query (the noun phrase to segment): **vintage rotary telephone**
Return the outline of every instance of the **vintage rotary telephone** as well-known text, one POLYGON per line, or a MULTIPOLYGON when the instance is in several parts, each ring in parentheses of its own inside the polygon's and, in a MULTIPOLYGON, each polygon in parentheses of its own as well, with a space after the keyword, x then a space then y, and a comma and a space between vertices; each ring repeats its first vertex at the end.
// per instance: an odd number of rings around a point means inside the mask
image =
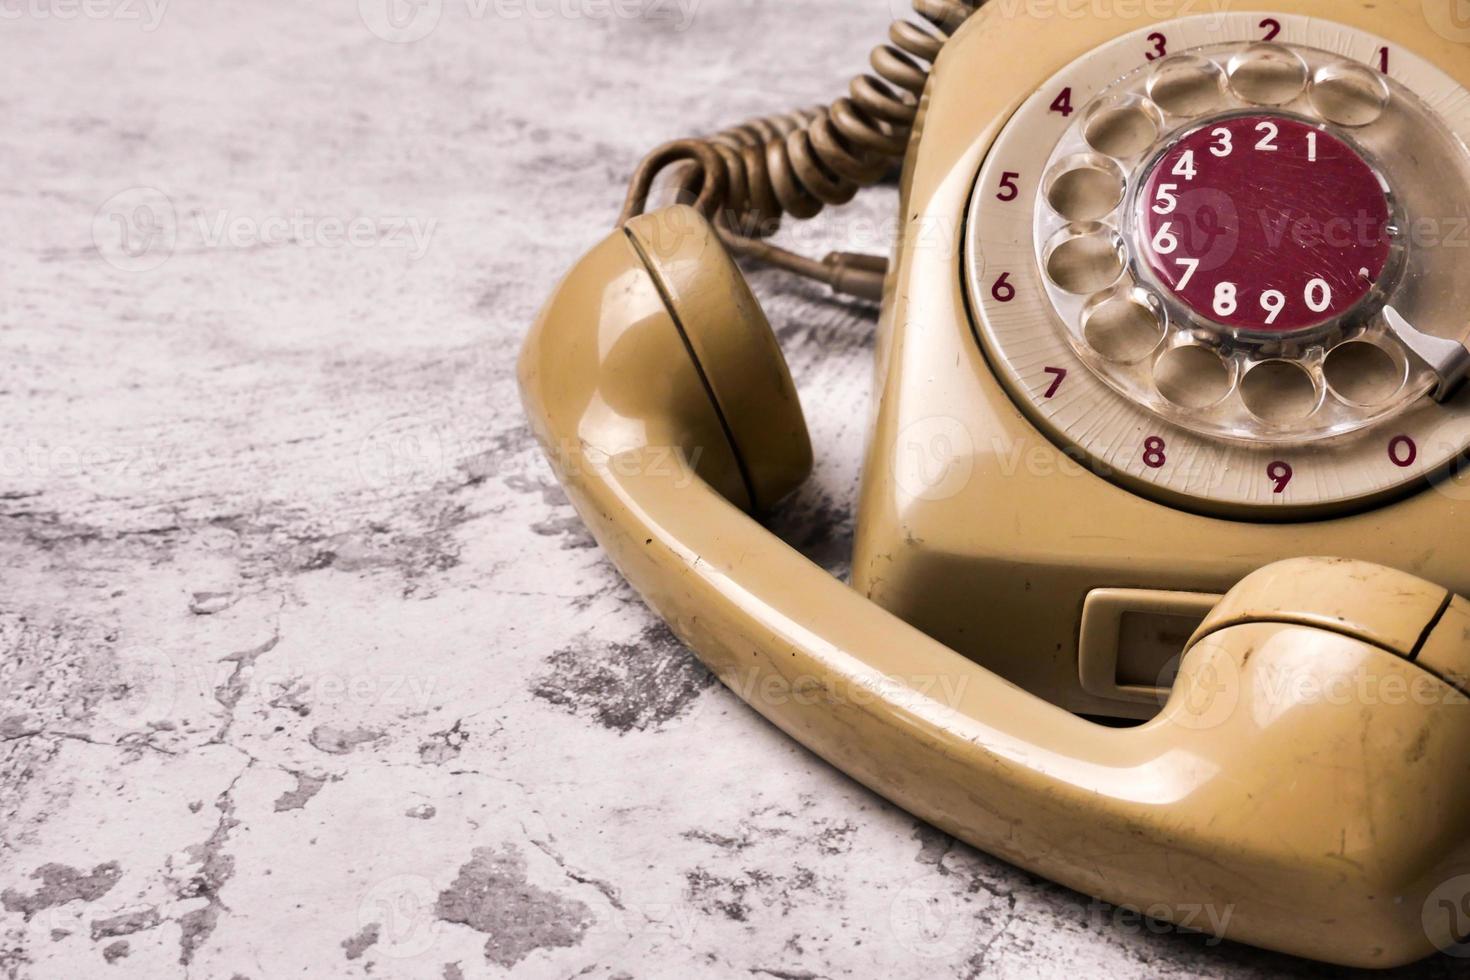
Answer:
POLYGON ((1228 937, 1340 964, 1389 968, 1450 947, 1470 932, 1470 528, 1470 489, 1458 473, 1470 441, 1470 239, 1470 14, 1461 0, 1273 0, 1270 9, 1200 14, 1189 0, 1114 5, 1108 18, 1060 19, 1054 6, 919 0, 925 24, 898 24, 849 99, 656 150, 639 170, 618 229, 577 264, 538 318, 520 363, 523 397, 537 434, 576 507, 621 570, 700 658, 774 723, 856 779, 959 838, 1085 893, 1167 918, 1205 902, 1229 909, 1228 937), (747 516, 774 506, 807 476, 812 454, 792 379, 731 252, 882 299, 877 406, 861 498, 852 587, 829 577, 747 516), (812 262, 762 242, 781 214, 803 219, 878 180, 903 155, 901 235, 891 263, 848 254, 812 262), (695 203, 642 214, 661 171, 695 203))

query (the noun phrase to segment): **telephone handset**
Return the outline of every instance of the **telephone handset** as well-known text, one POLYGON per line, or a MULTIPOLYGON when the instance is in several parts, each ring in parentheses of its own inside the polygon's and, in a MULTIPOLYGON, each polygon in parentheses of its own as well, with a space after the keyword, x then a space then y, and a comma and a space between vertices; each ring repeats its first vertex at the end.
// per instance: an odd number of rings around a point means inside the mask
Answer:
POLYGON ((535 431, 576 508, 625 575, 699 657, 771 721, 853 777, 957 837, 1087 894, 1181 921, 1203 901, 1230 908, 1229 938, 1349 966, 1394 967, 1465 940, 1470 920, 1470 523, 1458 466, 1470 447, 1470 281, 1463 259, 1470 213, 1470 37, 1447 0, 1275 0, 1268 11, 1192 16, 1188 0, 1062 23, 1023 8, 919 0, 928 28, 897 26, 867 75, 829 109, 777 118, 657 149, 637 172, 618 229, 576 265, 536 321, 521 359, 522 394, 535 431), (747 516, 772 507, 806 478, 813 456, 797 394, 775 339, 731 252, 881 298, 878 411, 864 474, 851 588, 829 577, 747 516), (852 254, 811 261, 763 242, 783 213, 797 219, 846 201, 904 154, 901 237, 891 264, 852 254), (644 213, 655 177, 671 166, 692 205, 644 213))

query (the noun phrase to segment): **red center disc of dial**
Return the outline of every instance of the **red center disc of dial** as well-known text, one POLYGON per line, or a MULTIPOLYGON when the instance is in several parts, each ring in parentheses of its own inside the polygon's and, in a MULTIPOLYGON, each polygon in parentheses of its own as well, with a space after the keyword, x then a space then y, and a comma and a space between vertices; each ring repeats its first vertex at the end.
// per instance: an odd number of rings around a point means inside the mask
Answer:
POLYGON ((1384 273, 1391 251, 1389 201, 1378 175, 1353 148, 1329 132, 1294 119, 1271 115, 1247 115, 1204 125, 1177 142, 1157 161, 1137 201, 1140 249, 1155 278, 1189 308, 1209 321, 1251 333, 1287 333, 1324 324, 1356 307, 1384 273))

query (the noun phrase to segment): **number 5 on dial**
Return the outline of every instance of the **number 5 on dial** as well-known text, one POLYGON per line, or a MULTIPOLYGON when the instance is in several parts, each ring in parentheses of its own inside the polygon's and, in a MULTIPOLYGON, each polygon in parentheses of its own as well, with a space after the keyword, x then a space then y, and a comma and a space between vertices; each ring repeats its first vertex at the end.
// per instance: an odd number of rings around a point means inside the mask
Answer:
POLYGON ((1015 201, 1020 195, 1020 191, 1016 181, 1021 176, 1018 172, 1003 171, 1000 182, 1000 189, 997 194, 997 199, 1003 202, 1015 201))

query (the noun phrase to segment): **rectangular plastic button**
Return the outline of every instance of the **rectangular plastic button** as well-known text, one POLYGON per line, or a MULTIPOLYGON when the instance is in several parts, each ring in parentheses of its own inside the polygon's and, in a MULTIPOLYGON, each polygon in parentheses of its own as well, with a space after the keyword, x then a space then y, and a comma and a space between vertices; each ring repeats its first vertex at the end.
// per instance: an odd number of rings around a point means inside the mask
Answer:
POLYGON ((1079 668, 1081 685, 1089 694, 1120 701, 1161 705, 1168 693, 1178 668, 1178 660, 1193 632, 1223 597, 1211 594, 1130 589, 1096 589, 1087 594, 1084 604, 1079 645, 1079 668))

